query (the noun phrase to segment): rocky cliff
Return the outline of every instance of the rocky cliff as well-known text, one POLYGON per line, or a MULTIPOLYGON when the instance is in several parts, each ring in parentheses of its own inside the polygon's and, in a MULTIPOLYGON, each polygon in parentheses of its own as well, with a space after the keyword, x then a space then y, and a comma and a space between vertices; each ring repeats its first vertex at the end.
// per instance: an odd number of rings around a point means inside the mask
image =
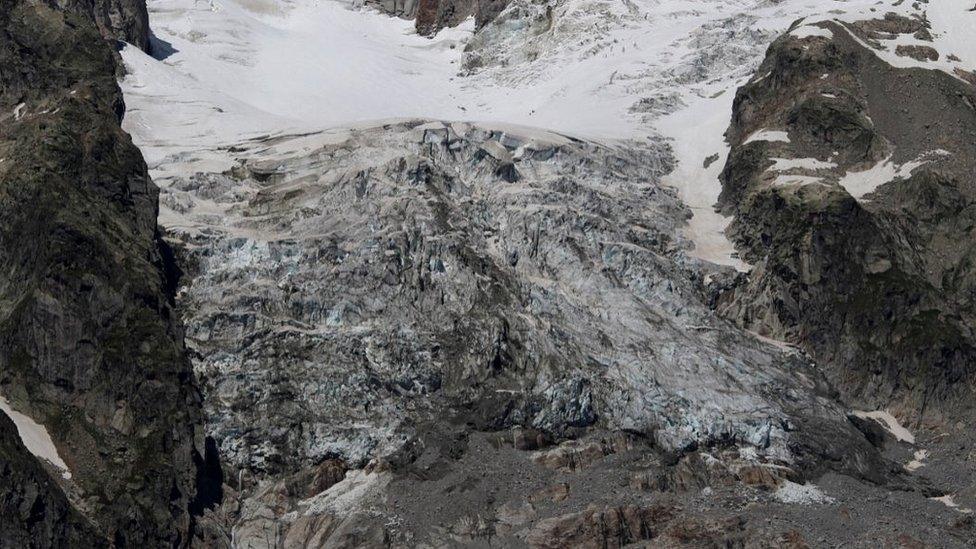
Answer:
POLYGON ((74 13, 88 20, 94 21, 102 35, 107 38, 118 39, 132 44, 147 52, 151 49, 148 13, 145 0, 44 0, 50 7, 69 13, 74 13))
POLYGON ((203 504, 206 452, 202 430, 198 431, 200 400, 182 342, 182 328, 171 303, 179 274, 156 228, 157 192, 139 152, 119 126, 125 107, 117 83, 118 61, 113 44, 104 39, 101 31, 128 33, 139 27, 122 21, 116 13, 97 28, 84 4, 61 10, 27 0, 0 5, 0 191, 0 390, 11 406, 46 428, 68 468, 70 479, 42 479, 37 467, 15 471, 24 462, 4 423, 4 453, 12 483, 4 483, 5 498, 36 493, 34 505, 52 507, 27 521, 40 520, 38 544, 60 546, 93 532, 118 546, 186 544, 191 521, 191 509, 203 504), (80 515, 92 526, 79 530, 70 527, 80 515), (74 508, 65 511, 65 492, 74 508))
POLYGON ((773 43, 755 78, 738 91, 728 136, 733 147, 723 173, 722 206, 736 217, 730 231, 757 270, 720 309, 755 331, 800 343, 829 370, 833 379, 851 398, 865 406, 894 406, 914 410, 918 416, 966 408, 976 356, 974 333, 972 238, 976 141, 972 138, 976 120, 976 88, 959 75, 920 66, 896 67, 880 57, 865 40, 927 34, 928 24, 920 17, 893 14, 852 23, 837 21, 802 24, 773 43))
POLYGON ((367 0, 366 4, 392 15, 415 20, 417 32, 427 36, 434 35, 443 28, 457 26, 470 17, 475 18, 475 28, 480 29, 489 23, 509 4, 509 0, 367 0))
POLYGON ((0 510, 4 518, 0 523, 0 548, 76 546, 93 547, 106 545, 108 541, 101 532, 73 507, 56 483, 21 442, 15 424, 4 414, 0 414, 0 478, 3 488, 0 492, 0 510))

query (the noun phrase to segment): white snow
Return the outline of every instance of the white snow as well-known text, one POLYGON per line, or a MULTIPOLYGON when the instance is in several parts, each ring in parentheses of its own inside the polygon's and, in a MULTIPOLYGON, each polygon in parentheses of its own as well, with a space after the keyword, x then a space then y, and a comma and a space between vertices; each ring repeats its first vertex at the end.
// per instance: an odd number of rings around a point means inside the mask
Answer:
POLYGON ((833 38, 833 33, 829 29, 807 24, 808 25, 802 25, 794 29, 790 33, 790 35, 801 39, 812 37, 821 37, 829 39, 833 38))
POLYGON ((830 504, 835 502, 834 498, 824 494, 822 490, 814 484, 808 483, 802 485, 788 480, 783 480, 773 495, 775 499, 783 503, 807 505, 818 504, 830 504))
POLYGON ((972 509, 966 508, 960 508, 958 504, 954 501, 954 497, 951 495, 944 495, 944 496, 928 498, 934 501, 940 502, 948 507, 956 510, 961 513, 965 514, 969 514, 973 513, 972 509))
POLYGON ((837 165, 833 162, 827 161, 823 161, 813 158, 798 158, 794 159, 778 158, 770 158, 775 163, 767 170, 776 172, 797 169, 815 170, 835 168, 837 165))
MULTIPOLYGON (((958 78, 955 70, 971 71, 976 70, 976 42, 972 38, 976 33, 976 12, 972 11, 973 3, 968 0, 940 0, 936 2, 918 3, 906 1, 887 5, 881 10, 866 4, 856 3, 841 11, 832 11, 821 20, 832 20, 845 25, 860 20, 881 18, 884 13, 891 12, 910 18, 921 17, 930 23, 931 41, 920 39, 911 34, 898 34, 890 39, 883 37, 872 39, 879 47, 873 46, 855 35, 845 26, 848 36, 871 51, 879 58, 894 67, 903 68, 920 68, 941 70, 958 78), (918 60, 911 57, 896 55, 897 46, 921 46, 933 48, 940 54, 937 60, 918 60)), ((817 20, 811 18, 806 24, 813 24, 817 20)))
MULTIPOLYGON (((364 8, 360 0, 148 0, 151 24, 165 58, 158 61, 129 46, 122 53, 129 73, 122 82, 128 108, 124 125, 145 154, 153 175, 164 186, 167 173, 201 170, 222 171, 234 161, 226 148, 263 135, 293 134, 409 117, 522 125, 604 142, 670 138, 679 166, 668 179, 695 213, 684 235, 695 243, 694 256, 746 271, 723 232, 730 221, 713 210, 720 188, 717 176, 728 152, 723 137, 735 88, 752 77, 770 42, 801 18, 806 18, 793 36, 830 37, 830 30, 815 26, 819 18, 853 19, 878 16, 873 0, 785 0, 777 3, 766 0, 555 0, 545 4, 522 1, 509 10, 528 10, 537 17, 504 19, 474 35, 472 20, 429 39, 415 34, 412 23, 364 8), (474 42, 485 63, 469 72, 464 71, 465 45, 474 42), (704 160, 715 153, 719 159, 705 168, 704 160), (551 22, 543 23, 551 7, 551 22), (648 110, 635 108, 643 100, 648 110)), ((959 11, 959 0, 929 6, 935 26, 952 31, 936 39, 952 46, 963 59, 976 59, 969 33, 972 17, 959 11)), ((789 142, 786 131, 771 129, 758 131, 745 141, 789 142)), ((852 188, 873 188, 878 182, 851 177, 852 188)), ((912 10, 907 1, 899 10, 912 10)))
POLYGON ((715 211, 714 207, 721 191, 719 176, 729 154, 729 147, 724 138, 724 130, 728 125, 731 111, 732 93, 727 93, 715 99, 697 98, 688 107, 661 120, 658 127, 665 134, 673 138, 673 148, 678 160, 677 168, 665 178, 664 182, 678 189, 680 197, 694 212, 685 233, 696 245, 691 255, 718 264, 731 266, 742 273, 752 268, 736 256, 733 244, 723 233, 732 220, 715 211), (706 158, 713 153, 719 156, 707 168, 703 167, 706 158))
POLYGON ((929 162, 935 157, 943 156, 950 153, 941 149, 924 153, 914 160, 898 165, 893 163, 890 156, 880 161, 872 167, 865 170, 848 172, 840 178, 839 184, 847 190, 855 199, 862 200, 864 196, 872 192, 880 186, 897 178, 907 178, 917 168, 929 162))
POLYGON ((965 70, 976 70, 976 36, 976 11, 972 11, 976 5, 970 0, 940 0, 926 5, 926 15, 935 32, 935 47, 946 59, 951 53, 961 60, 955 64, 965 70))
POLYGON ((15 424, 22 441, 27 450, 36 457, 49 463, 60 470, 64 479, 71 479, 71 474, 67 466, 58 453, 57 449, 45 427, 27 416, 11 408, 8 402, 4 397, 0 396, 0 408, 15 424))
POLYGON ((871 419, 877 422, 894 436, 897 440, 911 444, 915 444, 915 437, 909 430, 902 426, 896 418, 887 411, 882 410, 874 411, 865 411, 853 410, 854 415, 863 419, 871 419))
POLYGON ((227 154, 216 149, 265 134, 295 133, 383 119, 411 117, 518 124, 604 141, 666 137, 672 139, 680 168, 666 181, 676 187, 695 213, 685 234, 695 243, 694 256, 746 270, 723 231, 730 221, 712 210, 721 187, 717 178, 727 154, 723 138, 734 88, 751 75, 770 41, 796 19, 800 4, 789 10, 757 0, 645 0, 608 4, 599 0, 563 0, 553 3, 555 26, 543 34, 501 24, 498 35, 482 37, 485 51, 498 58, 514 55, 512 63, 489 64, 471 75, 460 76, 464 45, 472 39, 473 22, 442 32, 433 40, 415 35, 412 23, 360 8, 352 1, 306 0, 217 0, 212 4, 193 0, 148 0, 154 34, 172 46, 173 53, 159 62, 128 46, 122 53, 130 74, 122 81, 128 107, 125 125, 146 156, 155 177, 164 185, 166 172, 227 168, 227 154), (676 98, 678 112, 654 125, 629 110, 638 100, 659 95, 676 98), (715 152, 721 156, 706 169, 702 161, 715 152))
POLYGON ((778 175, 773 182, 773 186, 801 186, 813 184, 823 184, 823 178, 815 176, 795 175, 778 175))
POLYGON ((761 129, 750 135, 742 144, 748 144, 756 141, 779 142, 784 142, 788 143, 790 142, 787 131, 777 130, 761 129))

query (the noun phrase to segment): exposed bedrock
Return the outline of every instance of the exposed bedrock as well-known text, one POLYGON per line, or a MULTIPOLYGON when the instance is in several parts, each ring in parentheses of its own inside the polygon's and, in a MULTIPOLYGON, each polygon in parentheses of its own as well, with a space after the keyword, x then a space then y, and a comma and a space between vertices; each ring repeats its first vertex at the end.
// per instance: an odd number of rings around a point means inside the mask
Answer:
POLYGON ((70 473, 70 480, 54 474, 47 480, 40 478, 40 466, 23 468, 22 453, 8 440, 11 430, 4 424, 4 467, 11 482, 0 483, 4 505, 23 506, 32 496, 36 505, 51 507, 23 525, 40 546, 86 546, 93 532, 117 545, 168 546, 186 543, 191 522, 190 508, 202 506, 200 486, 213 486, 215 477, 205 469, 207 451, 200 423, 200 398, 182 340, 182 328, 172 306, 177 272, 167 247, 158 237, 156 223, 158 190, 149 179, 142 156, 119 126, 124 107, 117 81, 117 54, 84 10, 59 11, 39 2, 19 1, 0 4, 0 207, 0 391, 13 409, 28 416, 46 429, 70 473), (92 527, 74 528, 79 516, 92 527), (74 508, 65 511, 65 493, 74 508))
POLYGON ((475 17, 475 28, 480 29, 493 20, 508 4, 510 0, 366 0, 366 4, 392 15, 408 19, 415 19, 417 32, 423 35, 432 36, 444 28, 457 26, 469 17, 475 17))
POLYGON ((21 442, 15 425, 5 414, 0 413, 0 503, 0 512, 4 518, 0 522, 0 547, 13 549, 24 547, 93 547, 106 545, 109 541, 69 503, 62 490, 21 442))
POLYGON ((64 12, 73 13, 94 21, 103 36, 128 42, 150 53, 150 33, 148 13, 145 0, 43 0, 49 5, 64 12))
POLYGON ((755 269, 746 282, 720 300, 719 310, 752 330, 801 344, 825 368, 838 388, 861 406, 895 406, 918 417, 929 412, 959 412, 967 408, 976 357, 973 332, 976 271, 973 264, 976 185, 976 87, 937 69, 892 67, 851 36, 871 41, 871 32, 916 33, 926 29, 923 21, 890 15, 884 19, 850 25, 832 22, 813 24, 821 30, 786 34, 773 43, 755 77, 738 91, 728 135, 733 148, 723 172, 722 209, 736 218, 729 232, 755 269))

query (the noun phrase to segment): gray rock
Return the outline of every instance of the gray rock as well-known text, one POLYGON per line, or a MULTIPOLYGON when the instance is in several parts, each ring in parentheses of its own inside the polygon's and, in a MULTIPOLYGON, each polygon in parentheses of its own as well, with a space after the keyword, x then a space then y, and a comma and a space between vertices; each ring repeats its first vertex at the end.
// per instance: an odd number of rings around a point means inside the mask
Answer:
POLYGON ((149 18, 145 0, 44 0, 49 5, 65 12, 78 14, 94 21, 105 38, 111 38, 128 42, 149 53, 151 49, 150 40, 149 18))
MULTIPOLYGON (((730 230, 746 258, 758 265, 752 276, 719 309, 751 329, 800 344, 824 365, 838 387, 860 407, 891 407, 918 412, 956 413, 966 398, 976 358, 974 335, 972 240, 968 228, 972 222, 974 153, 971 129, 976 123, 976 89, 938 70, 893 68, 849 36, 837 23, 826 23, 833 36, 801 39, 788 34, 773 43, 756 79, 738 90, 729 134, 733 147, 723 173, 722 203, 726 212, 736 216, 730 230), (897 166, 920 160, 923 166, 884 183, 866 195, 844 187, 843 177, 886 160, 897 166), (815 178, 813 183, 776 184, 771 157, 828 160, 834 167, 780 172, 815 178), (754 132, 765 128, 788 130, 790 143, 746 139, 754 132)), ((915 33, 921 22, 888 17, 859 26, 915 33)))

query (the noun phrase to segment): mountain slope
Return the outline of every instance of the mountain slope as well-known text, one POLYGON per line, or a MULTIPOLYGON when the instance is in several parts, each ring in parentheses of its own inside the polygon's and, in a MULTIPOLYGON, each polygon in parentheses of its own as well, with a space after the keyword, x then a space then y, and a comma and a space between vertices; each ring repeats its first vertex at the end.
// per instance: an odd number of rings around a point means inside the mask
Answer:
POLYGON ((976 115, 976 87, 965 78, 973 65, 949 60, 949 66, 908 57, 906 41, 917 40, 943 61, 958 51, 945 41, 945 29, 934 28, 919 11, 909 7, 909 15, 890 14, 853 23, 841 21, 806 22, 774 43, 756 78, 738 92, 729 135, 734 150, 723 172, 723 206, 736 216, 732 231, 758 269, 727 310, 757 331, 804 344, 851 395, 873 406, 899 405, 920 417, 930 411, 949 412, 969 398, 975 356, 972 329, 972 210, 976 115), (782 142, 750 138, 762 131, 783 130, 782 142), (897 44, 894 60, 865 43, 897 44))
POLYGON ((4 484, 5 494, 38 494, 33 504, 43 509, 24 526, 38 520, 36 544, 59 546, 95 536, 118 545, 178 545, 188 538, 191 505, 199 494, 197 469, 204 453, 202 433, 196 436, 200 402, 184 352, 180 324, 171 307, 176 271, 156 232, 157 190, 150 180, 142 156, 119 126, 124 106, 116 80, 119 60, 92 20, 34 2, 6 2, 0 9, 0 104, 4 113, 0 139, 0 346, 0 387, 6 404, 50 437, 67 470, 43 479, 40 462, 22 471, 23 451, 9 439, 12 432, 4 418, 5 469, 18 484, 4 484), (78 522, 95 525, 71 529, 78 522), (65 509, 65 493, 73 508, 65 509))

